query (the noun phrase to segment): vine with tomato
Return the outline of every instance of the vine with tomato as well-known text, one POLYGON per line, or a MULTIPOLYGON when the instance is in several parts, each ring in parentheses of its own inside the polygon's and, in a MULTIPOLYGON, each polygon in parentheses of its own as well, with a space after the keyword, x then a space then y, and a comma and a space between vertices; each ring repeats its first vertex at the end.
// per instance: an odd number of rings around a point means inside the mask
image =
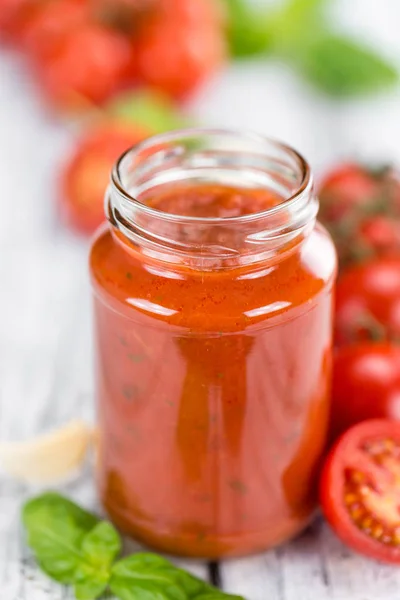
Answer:
POLYGON ((328 521, 342 540, 357 551, 386 562, 400 564, 400 515, 397 508, 400 497, 397 475, 400 463, 400 272, 400 174, 392 167, 370 168, 357 163, 347 163, 334 168, 323 180, 320 189, 320 218, 333 237, 338 251, 339 265, 334 326, 335 347, 330 422, 330 452, 322 471, 320 486, 321 506, 328 521))

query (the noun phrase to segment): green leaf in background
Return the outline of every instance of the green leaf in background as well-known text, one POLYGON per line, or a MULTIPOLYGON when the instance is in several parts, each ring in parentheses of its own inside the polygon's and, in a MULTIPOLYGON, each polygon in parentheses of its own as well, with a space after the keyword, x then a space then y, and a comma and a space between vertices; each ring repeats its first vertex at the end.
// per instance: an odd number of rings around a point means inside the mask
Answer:
POLYGON ((266 52, 270 49, 272 41, 272 33, 269 24, 269 17, 270 11, 261 10, 251 6, 247 0, 226 0, 226 5, 228 16, 228 39, 232 56, 239 58, 248 57, 261 54, 266 52))
POLYGON ((324 29, 326 24, 326 9, 331 0, 287 0, 286 2, 280 3, 271 15, 273 42, 273 50, 278 56, 290 59, 296 56, 298 51, 307 44, 310 37, 314 36, 324 29))
POLYGON ((370 49, 348 38, 332 34, 326 34, 313 40, 298 56, 300 67, 308 79, 322 90, 334 96, 351 96, 376 92, 393 84, 398 80, 398 73, 394 67, 370 49))
POLYGON ((120 97, 108 106, 107 112, 110 116, 123 121, 141 125, 154 133, 160 133, 186 127, 190 125, 189 120, 185 118, 182 114, 175 106, 171 100, 160 94, 147 91, 138 91, 120 97))
POLYGON ((78 600, 93 600, 102 594, 107 588, 111 573, 111 568, 114 561, 121 551, 121 540, 118 533, 110 523, 104 521, 99 523, 83 538, 81 548, 82 559, 79 563, 76 570, 74 578, 75 584, 75 595, 78 600))
POLYGON ((173 566, 170 562, 160 556, 148 553, 139 553, 120 561, 115 564, 112 570, 112 577, 110 583, 110 590, 121 600, 188 600, 188 596, 177 581, 177 568, 173 566))
POLYGON ((398 72, 390 63, 373 50, 351 38, 334 33, 327 10, 332 0, 287 0, 273 5, 268 9, 260 9, 251 6, 248 0, 226 0, 230 25, 229 34, 233 56, 243 57, 269 53, 288 62, 301 71, 303 75, 317 87, 326 93, 338 97, 352 96, 378 92, 398 81, 398 72))
POLYGON ((85 536, 98 522, 96 517, 80 508, 72 502, 56 493, 48 492, 24 504, 22 516, 27 535, 28 544, 33 551, 41 567, 50 577, 64 584, 71 584, 74 580, 74 575, 81 558, 80 547, 85 536))

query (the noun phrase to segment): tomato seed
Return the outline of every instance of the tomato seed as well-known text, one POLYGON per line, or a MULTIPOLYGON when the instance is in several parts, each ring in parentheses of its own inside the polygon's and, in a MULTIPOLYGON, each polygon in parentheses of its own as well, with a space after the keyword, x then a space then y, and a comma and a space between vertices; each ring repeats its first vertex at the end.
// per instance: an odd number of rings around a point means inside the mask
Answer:
POLYGON ((357 502, 358 498, 355 494, 346 494, 345 497, 345 503, 348 505, 352 505, 357 502))
POLYGON ((364 474, 361 472, 353 470, 351 473, 351 481, 355 484, 360 484, 364 482, 366 478, 364 474))
POLYGON ((376 538, 378 539, 382 536, 383 532, 384 531, 382 526, 378 524, 379 525, 375 525, 372 531, 372 535, 376 538))
POLYGON ((360 507, 357 508, 352 510, 351 511, 350 513, 353 519, 353 520, 357 522, 364 512, 362 508, 360 507))

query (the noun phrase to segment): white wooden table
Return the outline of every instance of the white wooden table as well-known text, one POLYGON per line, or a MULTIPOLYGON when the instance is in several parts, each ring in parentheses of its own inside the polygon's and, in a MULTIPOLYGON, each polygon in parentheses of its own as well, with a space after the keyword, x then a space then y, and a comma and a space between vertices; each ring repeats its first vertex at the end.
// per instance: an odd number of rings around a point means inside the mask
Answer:
MULTIPOLYGON (((57 166, 73 143, 74 133, 64 124, 46 115, 28 75, 16 57, 2 50, 0 56, 0 439, 26 439, 75 417, 92 418, 92 405, 90 299, 86 265, 87 242, 73 237, 57 221, 54 198, 57 187, 57 166)), ((370 158, 400 158, 400 90, 379 99, 336 105, 315 95, 277 65, 254 64, 235 68, 210 85, 196 100, 193 109, 205 124, 252 128, 292 143, 306 155, 317 170, 335 157, 355 153, 370 158)), ((400 569, 379 565, 351 554, 332 534, 320 519, 307 532, 291 544, 259 556, 221 564, 222 586, 250 600, 396 600, 400 597, 400 569)), ((19 513, 21 502, 35 491, 0 474, 0 600, 68 600, 68 592, 41 575, 26 550, 20 530, 19 513)), ((367 32, 378 45, 384 39, 387 53, 400 57, 398 26, 400 15, 398 0, 383 0, 378 13, 376 0, 354 0, 347 9, 343 0, 341 16, 348 26, 367 32)), ((60 489, 93 509, 97 506, 89 471, 60 489)), ((198 574, 208 577, 205 564, 188 563, 188 567, 198 574)))

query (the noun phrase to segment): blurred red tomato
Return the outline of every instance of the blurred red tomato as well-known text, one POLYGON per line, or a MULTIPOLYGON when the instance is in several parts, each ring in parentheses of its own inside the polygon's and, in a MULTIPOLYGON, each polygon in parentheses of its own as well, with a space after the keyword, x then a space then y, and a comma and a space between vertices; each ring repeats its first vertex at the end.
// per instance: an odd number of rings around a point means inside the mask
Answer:
POLYGON ((361 165, 351 163, 342 165, 331 171, 323 181, 319 191, 320 201, 320 220, 328 229, 332 235, 338 250, 340 265, 375 256, 382 256, 390 254, 400 254, 400 181, 392 169, 386 168, 374 171, 361 165))
POLYGON ((50 0, 52 1, 38 3, 36 10, 26 17, 20 32, 21 44, 28 54, 29 58, 42 58, 52 53, 57 46, 64 35, 89 22, 91 16, 87 0, 50 0))
POLYGON ((334 220, 347 216, 357 207, 370 199, 375 197, 378 192, 379 183, 367 169, 360 165, 353 163, 350 163, 341 165, 329 172, 322 182, 320 187, 321 213, 325 218, 334 220))
POLYGON ((182 97, 191 92, 221 65, 225 54, 225 46, 221 16, 215 3, 211 0, 161 0, 159 10, 155 12, 151 20, 134 39, 137 57, 137 71, 140 78, 146 83, 174 97, 182 97))
POLYGON ((10 43, 16 43, 19 39, 21 28, 23 29, 26 19, 36 12, 38 6, 45 4, 47 0, 0 0, 0 30, 1 38, 10 43))
POLYGON ((63 215, 68 223, 75 229, 82 233, 92 233, 104 219, 104 195, 114 163, 123 152, 149 135, 149 132, 128 124, 110 122, 99 126, 87 132, 79 142, 76 150, 66 165, 62 174, 61 183, 61 206, 63 215))
POLYGON ((387 343, 361 343, 343 347, 336 354, 334 358, 330 430, 330 438, 332 442, 350 427, 361 421, 374 418, 385 418, 400 420, 400 347, 387 343))
POLYGON ((370 340, 381 340, 400 341, 400 257, 375 258, 367 262, 347 268, 339 278, 337 285, 336 294, 335 340, 338 345, 346 344, 357 341, 370 340))
POLYGON ((131 60, 131 48, 129 42, 121 35, 98 25, 88 25, 71 31, 61 39, 52 53, 37 63, 39 79, 47 96, 55 106, 65 109, 78 109, 92 103, 99 104, 109 98, 126 83, 126 78, 131 60))

